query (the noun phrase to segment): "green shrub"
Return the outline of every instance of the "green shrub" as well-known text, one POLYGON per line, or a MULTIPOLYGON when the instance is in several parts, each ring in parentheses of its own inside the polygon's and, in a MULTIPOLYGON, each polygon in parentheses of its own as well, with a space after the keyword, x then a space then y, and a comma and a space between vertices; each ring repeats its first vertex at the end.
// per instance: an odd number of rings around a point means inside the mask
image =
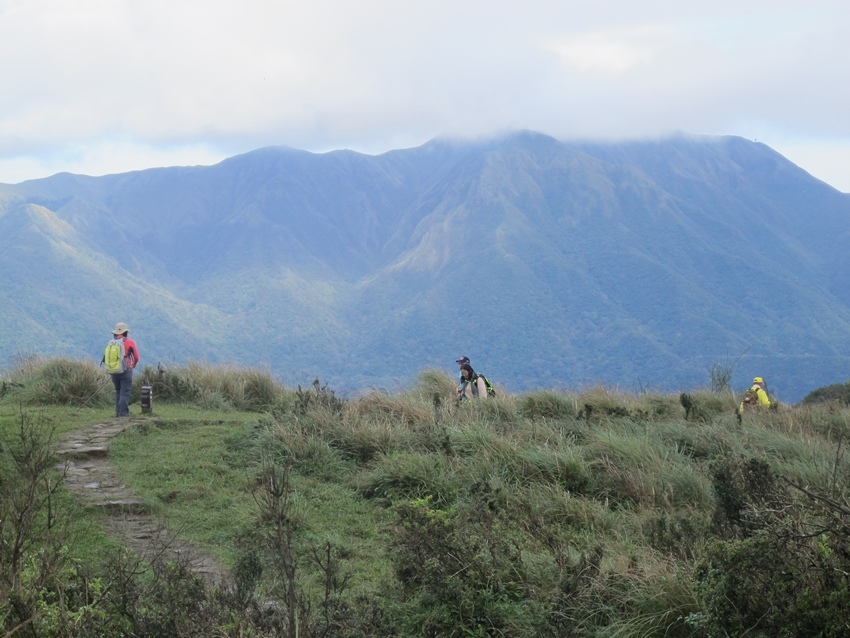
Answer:
POLYGON ((671 396, 658 396, 650 395, 645 400, 648 410, 649 415, 652 419, 663 420, 671 419, 676 417, 680 417, 681 411, 679 403, 675 397, 671 396))
POLYGON ((821 437, 827 441, 834 443, 850 440, 850 419, 847 415, 846 407, 839 403, 820 403, 805 405, 791 413, 795 425, 790 430, 797 433, 807 433, 821 437))
POLYGON ((711 545, 696 575, 706 612, 699 618, 702 628, 712 635, 753 635, 786 637, 805 636, 849 636, 850 626, 846 612, 850 600, 850 508, 831 499, 810 501, 803 509, 786 493, 781 502, 774 500, 770 507, 759 508, 748 505, 749 533, 727 540, 718 540, 711 545))
POLYGON ((664 421, 652 424, 652 431, 662 445, 694 460, 700 461, 730 454, 740 446, 740 433, 736 431, 732 432, 718 424, 710 426, 702 423, 698 424, 680 421, 664 421))
POLYGON ((477 400, 470 403, 466 401, 463 405, 464 411, 469 407, 473 407, 480 421, 486 422, 492 427, 500 431, 509 431, 514 429, 518 415, 516 403, 513 398, 504 395, 500 395, 494 398, 488 398, 485 400, 477 400))
POLYGON ((679 509, 651 512, 642 522, 642 531, 650 546, 662 555, 672 556, 681 561, 686 561, 690 562, 701 556, 709 533, 709 518, 705 511, 697 508, 683 508, 679 509))
POLYGON ((420 401, 406 397, 391 399, 374 393, 364 398, 334 405, 311 399, 302 403, 296 414, 276 414, 281 428, 290 428, 294 422, 300 430, 323 440, 343 457, 361 463, 367 463, 381 455, 402 451, 422 451, 434 448, 433 436, 437 436, 437 429, 431 418, 431 410, 420 401))
POLYGON ((526 570, 521 553, 511 540, 511 536, 487 510, 449 510, 432 508, 429 499, 401 502, 396 508, 397 520, 393 537, 395 553, 395 571, 399 585, 407 635, 444 636, 462 635, 477 636, 535 636, 535 619, 540 617, 542 602, 529 595, 526 570))
POLYGON ((601 387, 596 387, 585 390, 572 399, 578 410, 575 417, 591 421, 614 417, 638 420, 662 420, 677 417, 681 414, 681 408, 677 405, 678 401, 675 396, 663 396, 655 394, 631 394, 612 389, 601 387))
POLYGON ((850 405, 850 382, 834 384, 819 388, 806 395, 801 402, 801 405, 811 405, 823 403, 833 402, 845 405, 850 405))
POLYGON ((488 427, 486 423, 475 422, 471 425, 464 424, 447 428, 446 433, 452 454, 462 457, 472 457, 489 462, 495 458, 502 458, 512 455, 516 448, 516 442, 510 438, 499 434, 494 428, 488 427))
POLYGON ((728 536, 748 537, 765 521, 758 513, 761 508, 778 506, 783 500, 783 488, 779 485, 776 475, 765 460, 756 458, 744 459, 723 458, 712 462, 712 476, 716 503, 713 524, 716 532, 728 536))
POLYGON ((494 493, 496 505, 505 511, 507 516, 513 518, 518 526, 522 526, 555 557, 561 556, 596 545, 611 532, 626 533, 623 517, 606 506, 605 502, 568 492, 558 485, 551 484, 537 484, 520 487, 512 486, 494 493))

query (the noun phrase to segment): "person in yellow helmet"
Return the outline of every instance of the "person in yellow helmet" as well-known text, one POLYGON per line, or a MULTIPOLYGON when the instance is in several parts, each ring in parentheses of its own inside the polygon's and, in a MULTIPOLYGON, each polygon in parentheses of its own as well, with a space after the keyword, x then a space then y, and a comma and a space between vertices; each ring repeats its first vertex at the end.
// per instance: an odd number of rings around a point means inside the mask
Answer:
POLYGON ((742 401, 739 407, 739 412, 742 413, 746 410, 755 410, 759 408, 770 408, 771 402, 765 389, 765 384, 762 378, 757 376, 753 380, 753 384, 749 390, 745 393, 742 401))

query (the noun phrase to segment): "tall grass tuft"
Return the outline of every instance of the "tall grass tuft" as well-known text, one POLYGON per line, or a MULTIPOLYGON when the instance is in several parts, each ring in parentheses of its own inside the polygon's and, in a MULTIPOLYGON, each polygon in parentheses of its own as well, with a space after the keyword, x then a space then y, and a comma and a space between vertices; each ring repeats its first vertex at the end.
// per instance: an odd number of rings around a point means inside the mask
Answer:
POLYGON ((263 429, 255 448, 255 455, 259 458, 265 454, 281 466, 290 461, 299 474, 330 480, 348 473, 350 465, 339 451, 331 447, 328 442, 315 433, 309 433, 297 425, 285 428, 274 424, 263 429))
POLYGON ((350 411, 351 416, 361 419, 377 421, 386 420, 398 425, 414 426, 418 424, 431 422, 433 409, 419 397, 411 394, 407 394, 396 397, 391 397, 383 393, 371 392, 366 396, 353 402, 350 411))
POLYGON ((437 405, 455 400, 457 381, 438 369, 427 369, 419 373, 416 384, 414 389, 422 395, 423 397, 437 405))
POLYGON ((618 390, 598 386, 584 391, 577 395, 576 402, 579 407, 579 416, 589 420, 607 417, 629 417, 639 411, 640 399, 634 395, 629 395, 618 390))
POLYGON ((92 361, 63 358, 46 359, 36 356, 19 359, 9 376, 10 386, 8 393, 16 401, 24 405, 92 406, 97 407, 108 405, 112 398, 114 390, 108 375, 92 361))
POLYGON ((230 365, 215 365, 191 361, 184 367, 172 368, 161 370, 145 367, 135 386, 150 385, 153 389, 154 396, 164 400, 183 403, 196 403, 208 409, 232 409, 248 411, 264 411, 279 403, 283 394, 283 387, 274 380, 268 370, 261 370, 230 365))
POLYGON ((619 618, 607 627, 606 635, 621 638, 644 638, 648 636, 685 637, 694 635, 693 627, 689 623, 689 618, 702 610, 699 598, 691 585, 688 573, 680 573, 677 562, 656 559, 650 553, 632 562, 626 572, 608 580, 604 596, 615 609, 628 609, 632 612, 626 617, 619 618))
POLYGON ((601 494, 620 507, 643 506, 657 507, 686 506, 705 506, 712 501, 711 484, 686 455, 675 449, 665 449, 654 436, 639 437, 609 431, 605 433, 600 432, 588 445, 585 452, 594 469, 595 483, 601 487, 601 494))
POLYGON ((477 458, 479 466, 487 466, 478 471, 482 474, 500 475, 507 484, 519 487, 527 487, 535 484, 540 485, 553 484, 570 493, 582 494, 587 492, 591 481, 591 473, 588 465, 574 449, 565 449, 530 447, 495 446, 491 444, 489 452, 477 458))
POLYGON ((457 498, 459 482, 455 471, 438 457, 431 457, 406 453, 400 453, 386 456, 380 459, 364 479, 360 489, 366 495, 373 498, 399 499, 403 500, 428 499, 440 507, 450 506, 457 498))
POLYGON ((693 421, 707 423, 724 414, 734 414, 736 407, 733 397, 730 392, 725 392, 718 394, 706 391, 696 391, 688 394, 691 401, 691 405, 688 411, 688 419, 693 421))
POLYGON ((539 390, 522 395, 517 401, 517 411, 522 416, 533 420, 540 418, 559 419, 574 418, 578 413, 578 407, 575 398, 550 390, 539 390))

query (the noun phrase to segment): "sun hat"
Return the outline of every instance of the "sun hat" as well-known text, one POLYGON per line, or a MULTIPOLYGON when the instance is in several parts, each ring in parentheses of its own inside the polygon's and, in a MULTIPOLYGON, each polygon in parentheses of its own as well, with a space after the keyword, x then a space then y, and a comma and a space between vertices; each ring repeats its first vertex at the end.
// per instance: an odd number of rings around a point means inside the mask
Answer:
POLYGON ((123 322, 118 322, 112 332, 112 334, 115 335, 123 334, 125 332, 129 332, 128 326, 123 322))

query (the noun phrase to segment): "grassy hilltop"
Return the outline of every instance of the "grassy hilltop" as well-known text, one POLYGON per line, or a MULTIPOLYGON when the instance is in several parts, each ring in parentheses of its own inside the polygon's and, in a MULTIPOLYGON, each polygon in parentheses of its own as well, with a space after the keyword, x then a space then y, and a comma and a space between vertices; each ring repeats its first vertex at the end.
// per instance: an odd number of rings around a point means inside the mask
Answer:
POLYGON ((102 532, 103 512, 81 506, 62 486, 51 448, 67 433, 111 418, 112 387, 99 367, 78 360, 24 360, 0 382, 0 636, 524 636, 533 637, 630 636, 841 636, 850 634, 850 506, 846 444, 850 423, 847 386, 817 392, 801 404, 735 417, 736 398, 727 389, 673 395, 627 394, 600 387, 576 393, 544 390, 456 404, 453 378, 436 370, 422 371, 411 389, 394 395, 373 391, 345 400, 318 380, 312 387, 284 388, 265 371, 198 364, 162 372, 147 367, 135 377, 133 416, 139 416, 138 389, 153 386, 153 412, 111 443, 108 460, 159 520, 218 560, 230 575, 225 583, 208 587, 187 563, 141 560, 102 532))

